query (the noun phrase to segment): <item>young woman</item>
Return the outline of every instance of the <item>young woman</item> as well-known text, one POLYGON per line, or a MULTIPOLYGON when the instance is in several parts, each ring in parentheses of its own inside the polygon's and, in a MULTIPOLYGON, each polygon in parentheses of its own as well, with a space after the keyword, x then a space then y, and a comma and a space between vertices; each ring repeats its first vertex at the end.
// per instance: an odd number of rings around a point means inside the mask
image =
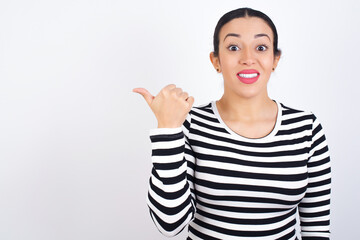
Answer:
POLYGON ((277 47, 278 39, 276 28, 270 18, 263 13, 249 8, 240 8, 227 13, 219 20, 214 32, 214 51, 209 55, 216 72, 222 73, 224 80, 224 93, 220 100, 196 107, 192 107, 194 99, 181 89, 172 84, 164 87, 155 98, 146 89, 138 88, 133 90, 143 96, 158 120, 158 128, 150 130, 153 169, 151 176, 147 201, 152 219, 157 227, 164 235, 171 236, 178 234, 184 227, 189 226, 188 239, 298 239, 295 228, 297 215, 299 212, 302 239, 329 239, 331 170, 328 146, 321 124, 312 112, 294 109, 270 98, 267 91, 267 84, 272 73, 276 68, 282 52, 277 47))

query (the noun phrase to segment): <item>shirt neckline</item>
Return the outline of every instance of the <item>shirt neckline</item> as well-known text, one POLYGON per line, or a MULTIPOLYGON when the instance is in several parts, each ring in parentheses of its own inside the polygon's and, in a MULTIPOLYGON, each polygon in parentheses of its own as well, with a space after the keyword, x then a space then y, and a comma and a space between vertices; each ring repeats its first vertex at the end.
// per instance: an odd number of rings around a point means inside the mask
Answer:
POLYGON ((221 117, 216 106, 216 101, 212 101, 211 104, 212 109, 216 117, 222 126, 224 128, 228 131, 227 132, 236 138, 241 140, 250 141, 257 141, 266 140, 276 135, 281 124, 282 112, 281 104, 275 100, 273 99, 272 99, 277 105, 278 108, 276 122, 274 127, 270 133, 263 137, 259 138, 249 138, 241 135, 231 130, 225 123, 221 117))

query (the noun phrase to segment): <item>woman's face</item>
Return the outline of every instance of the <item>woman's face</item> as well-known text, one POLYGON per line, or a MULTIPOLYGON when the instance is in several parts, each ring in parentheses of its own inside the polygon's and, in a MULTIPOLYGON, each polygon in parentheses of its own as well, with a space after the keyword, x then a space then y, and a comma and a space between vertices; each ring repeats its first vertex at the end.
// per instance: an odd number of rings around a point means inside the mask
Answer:
POLYGON ((273 70, 277 66, 280 56, 274 58, 273 39, 273 34, 271 29, 263 19, 255 17, 247 17, 245 18, 236 18, 225 24, 220 31, 219 38, 219 53, 218 57, 214 57, 213 51, 210 55, 211 60, 215 68, 222 72, 224 80, 224 89, 226 95, 235 94, 242 97, 248 98, 262 95, 267 97, 267 83, 273 70), (250 75, 239 75, 241 71, 250 69, 257 73, 250 75), (258 77, 253 78, 254 75, 258 77))

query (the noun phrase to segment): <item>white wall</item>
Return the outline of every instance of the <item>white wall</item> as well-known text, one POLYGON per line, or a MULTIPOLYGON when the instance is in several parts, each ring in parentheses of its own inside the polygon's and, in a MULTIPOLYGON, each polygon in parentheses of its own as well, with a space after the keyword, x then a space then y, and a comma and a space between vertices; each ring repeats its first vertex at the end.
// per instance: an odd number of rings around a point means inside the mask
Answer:
MULTIPOLYGON (((313 111, 321 121, 327 137, 332 158, 333 181, 331 226, 333 239, 354 239, 357 235, 360 196, 358 190, 360 164, 357 152, 360 148, 359 80, 360 34, 358 26, 360 6, 356 1, 286 1, 217 1, 213 0, 185 1, 103 1, 69 0, 49 1, 1 0, 0 5, 0 239, 8 240, 149 239, 164 239, 151 221, 145 201, 150 170, 150 142, 147 131, 156 126, 155 118, 143 99, 130 91, 135 87, 147 87, 154 95, 166 84, 175 83, 196 97, 195 106, 221 97, 222 80, 212 67, 209 56, 212 46, 212 34, 218 19, 226 12, 236 8, 248 6, 262 11, 271 17, 278 29, 279 43, 283 56, 269 83, 270 96, 291 107, 313 111)), ((185 239, 187 232, 183 232, 176 239, 185 239)))

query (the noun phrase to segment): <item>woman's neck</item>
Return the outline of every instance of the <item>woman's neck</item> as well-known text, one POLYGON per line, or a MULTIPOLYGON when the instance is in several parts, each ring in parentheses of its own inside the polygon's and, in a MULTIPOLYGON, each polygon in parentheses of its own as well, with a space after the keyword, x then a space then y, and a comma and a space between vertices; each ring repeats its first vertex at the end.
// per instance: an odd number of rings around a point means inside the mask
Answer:
POLYGON ((217 106, 221 115, 224 120, 234 121, 251 122, 261 121, 273 118, 276 112, 277 106, 275 102, 269 98, 267 94, 263 95, 259 95, 255 97, 251 98, 244 98, 236 96, 231 96, 224 94, 221 99, 216 102, 217 106))

